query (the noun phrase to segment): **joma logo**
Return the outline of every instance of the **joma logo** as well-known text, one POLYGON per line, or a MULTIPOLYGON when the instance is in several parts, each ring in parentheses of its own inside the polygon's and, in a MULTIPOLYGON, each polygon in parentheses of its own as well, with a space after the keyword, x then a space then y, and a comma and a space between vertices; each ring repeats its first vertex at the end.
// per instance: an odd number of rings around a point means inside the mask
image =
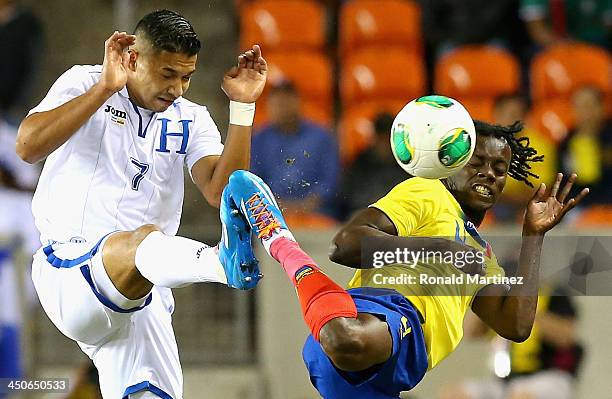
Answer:
POLYGON ((110 113, 111 117, 111 121, 122 125, 125 124, 126 116, 127 118, 127 112, 116 109, 110 105, 107 105, 104 111, 104 112, 109 113, 110 113))

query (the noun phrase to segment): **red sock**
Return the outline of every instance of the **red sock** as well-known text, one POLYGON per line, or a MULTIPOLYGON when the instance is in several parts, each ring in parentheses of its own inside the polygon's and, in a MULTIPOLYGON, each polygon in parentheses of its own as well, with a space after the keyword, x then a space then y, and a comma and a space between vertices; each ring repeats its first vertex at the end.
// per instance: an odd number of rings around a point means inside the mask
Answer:
POLYGON ((344 317, 357 318, 357 312, 355 303, 348 293, 322 272, 311 258, 299 247, 298 243, 287 238, 278 238, 270 245, 270 253, 283 267, 296 288, 304 319, 314 338, 318 341, 321 328, 329 321, 338 317, 344 317))

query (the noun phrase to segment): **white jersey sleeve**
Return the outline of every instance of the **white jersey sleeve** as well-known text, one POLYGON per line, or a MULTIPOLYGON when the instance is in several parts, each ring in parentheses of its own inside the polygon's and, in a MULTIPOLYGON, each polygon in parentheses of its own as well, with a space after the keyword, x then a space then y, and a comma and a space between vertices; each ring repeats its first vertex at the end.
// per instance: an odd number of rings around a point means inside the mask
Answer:
POLYGON ((42 101, 34 108, 28 112, 28 116, 35 113, 48 111, 54 109, 83 94, 89 90, 99 79, 102 70, 101 66, 95 66, 75 65, 60 76, 52 86, 42 101))
POLYGON ((189 145, 185 159, 186 166, 190 172, 194 164, 200 159, 207 156, 216 155, 221 155, 223 148, 221 141, 221 136, 219 131, 207 108, 203 106, 199 106, 194 121, 193 137, 190 138, 189 145))

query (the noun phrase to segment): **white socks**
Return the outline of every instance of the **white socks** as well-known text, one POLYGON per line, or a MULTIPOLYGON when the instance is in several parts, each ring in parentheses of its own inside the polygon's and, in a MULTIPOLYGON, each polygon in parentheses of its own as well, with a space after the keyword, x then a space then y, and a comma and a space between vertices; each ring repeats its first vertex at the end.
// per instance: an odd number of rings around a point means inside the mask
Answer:
POLYGON ((199 282, 216 282, 227 284, 226 276, 215 249, 203 243, 183 237, 166 235, 158 231, 151 233, 141 242, 136 251, 135 264, 142 276, 155 285, 170 288, 176 288, 199 282))

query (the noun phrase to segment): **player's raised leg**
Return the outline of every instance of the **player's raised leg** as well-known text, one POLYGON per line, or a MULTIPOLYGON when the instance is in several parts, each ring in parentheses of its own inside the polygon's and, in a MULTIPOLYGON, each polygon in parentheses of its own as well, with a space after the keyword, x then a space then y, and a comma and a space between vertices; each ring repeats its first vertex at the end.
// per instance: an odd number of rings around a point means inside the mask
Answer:
POLYGON ((269 188, 261 179, 249 172, 237 171, 231 175, 225 192, 222 207, 239 207, 268 253, 281 264, 295 288, 300 302, 303 316, 315 340, 320 342, 326 353, 338 368, 348 371, 363 370, 373 365, 384 362, 392 352, 392 342, 386 323, 367 313, 358 314, 353 298, 341 287, 323 273, 311 257, 302 250, 289 230, 269 188))
POLYGON ((313 384, 324 398, 336 398, 343 397, 377 399, 398 398, 401 391, 412 389, 422 378, 428 366, 426 350, 418 313, 406 299, 394 290, 370 288, 345 290, 324 274, 311 257, 301 249, 288 228, 269 188, 260 178, 247 171, 236 171, 230 177, 221 206, 244 216, 268 253, 281 264, 296 290, 304 319, 312 334, 306 341, 303 351, 303 357, 313 384))
MULTIPOLYGON (((111 282, 122 295, 129 299, 144 298, 154 285, 170 288, 175 288, 198 282, 219 282, 236 288, 247 289, 255 286, 260 277, 257 262, 251 250, 250 227, 235 215, 221 215, 223 225, 230 224, 232 229, 223 228, 224 235, 220 247, 211 247, 198 241, 182 237, 163 234, 156 225, 145 225, 133 231, 127 232, 118 232, 110 235, 102 248, 103 263, 108 279, 103 276, 98 277, 102 284, 111 282)), ((93 273, 101 274, 99 269, 93 273)), ((112 286, 107 289, 112 292, 112 286)))

